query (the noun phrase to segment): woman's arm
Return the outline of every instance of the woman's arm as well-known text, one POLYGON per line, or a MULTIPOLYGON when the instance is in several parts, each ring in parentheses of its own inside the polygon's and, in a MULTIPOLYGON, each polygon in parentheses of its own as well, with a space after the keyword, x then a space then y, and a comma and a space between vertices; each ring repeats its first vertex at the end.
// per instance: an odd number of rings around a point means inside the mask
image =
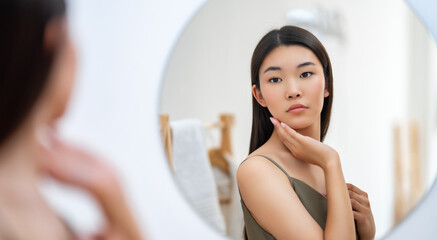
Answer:
POLYGON ((340 159, 337 152, 329 146, 318 141, 310 137, 304 136, 298 133, 284 123, 280 123, 277 120, 272 118, 272 122, 277 130, 281 140, 296 158, 318 166, 322 168, 324 172, 328 203, 328 209, 327 220, 324 233, 324 239, 343 239, 348 240, 356 238, 353 213, 348 190, 344 178, 341 167, 340 159))
POLYGON ((325 181, 327 193, 328 210, 327 219, 325 230, 325 239, 356 239, 354 220, 350 201, 339 158, 337 157, 329 161, 323 169, 325 173, 325 181))

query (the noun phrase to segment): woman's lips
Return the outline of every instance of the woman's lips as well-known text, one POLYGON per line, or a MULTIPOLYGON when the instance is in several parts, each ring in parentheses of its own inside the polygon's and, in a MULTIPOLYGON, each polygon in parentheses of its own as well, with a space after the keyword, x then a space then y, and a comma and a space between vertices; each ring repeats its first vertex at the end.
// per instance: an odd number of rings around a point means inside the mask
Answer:
POLYGON ((300 108, 295 108, 291 110, 287 111, 290 113, 298 113, 302 112, 308 108, 304 107, 298 107, 300 108))
POLYGON ((291 106, 290 106, 287 112, 292 113, 298 113, 302 112, 307 109, 307 107, 301 104, 296 104, 291 106))

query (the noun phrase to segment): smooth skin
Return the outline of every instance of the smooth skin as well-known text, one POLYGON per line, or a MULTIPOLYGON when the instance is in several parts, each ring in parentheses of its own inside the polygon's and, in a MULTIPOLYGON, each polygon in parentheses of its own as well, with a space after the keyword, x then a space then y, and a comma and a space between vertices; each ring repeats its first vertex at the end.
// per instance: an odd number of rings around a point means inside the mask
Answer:
POLYGON ((71 239, 73 235, 75 239, 92 240, 138 240, 143 239, 125 198, 122 188, 115 171, 102 160, 83 149, 66 142, 57 137, 55 126, 60 117, 62 117, 67 107, 74 80, 75 66, 76 60, 74 47, 70 40, 65 19, 55 19, 46 26, 44 43, 47 48, 57 48, 57 54, 47 84, 38 101, 19 128, 0 146, 0 221, 0 239, 39 239, 56 240, 71 239), (101 230, 88 236, 78 236, 72 232, 47 203, 41 194, 38 185, 42 179, 49 176, 58 181, 83 190, 89 193, 95 199, 103 213, 105 221, 101 230))
POLYGON ((342 171, 340 159, 338 153, 332 148, 320 141, 320 115, 323 105, 323 101, 329 94, 325 87, 322 65, 315 55, 308 49, 301 46, 294 45, 278 47, 268 54, 261 66, 259 74, 260 82, 260 88, 253 86, 253 95, 261 106, 267 107, 273 116, 271 120, 274 125, 273 134, 267 142, 251 154, 240 166, 237 173, 237 179, 241 195, 245 203, 258 224, 278 239, 355 239, 354 217, 357 221, 359 234, 361 239, 373 239, 375 232, 373 219, 367 197, 359 188, 346 185, 342 171), (290 184, 286 175, 271 162, 257 155, 267 155, 283 167, 290 176, 302 180, 328 199, 328 214, 324 232, 303 206, 290 184), (294 104, 304 104, 305 110, 295 113, 288 110, 294 104), (352 210, 355 204, 356 210, 352 210))

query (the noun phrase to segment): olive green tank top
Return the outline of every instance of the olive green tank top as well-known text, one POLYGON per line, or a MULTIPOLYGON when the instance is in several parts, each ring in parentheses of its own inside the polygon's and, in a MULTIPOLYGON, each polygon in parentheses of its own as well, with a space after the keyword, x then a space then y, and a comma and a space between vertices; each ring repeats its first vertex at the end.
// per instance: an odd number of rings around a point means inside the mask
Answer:
MULTIPOLYGON (((279 168, 288 178, 290 182, 292 187, 296 193, 302 203, 306 209, 313 218, 320 226, 323 230, 325 229, 327 214, 327 201, 326 197, 301 180, 289 176, 287 172, 278 164, 274 161, 268 157, 263 155, 256 155, 266 158, 279 168)), ((245 234, 249 240, 275 240, 276 238, 268 232, 261 227, 256 221, 245 204, 242 198, 241 198, 245 227, 245 234)), ((357 240, 359 239, 357 233, 357 240)))

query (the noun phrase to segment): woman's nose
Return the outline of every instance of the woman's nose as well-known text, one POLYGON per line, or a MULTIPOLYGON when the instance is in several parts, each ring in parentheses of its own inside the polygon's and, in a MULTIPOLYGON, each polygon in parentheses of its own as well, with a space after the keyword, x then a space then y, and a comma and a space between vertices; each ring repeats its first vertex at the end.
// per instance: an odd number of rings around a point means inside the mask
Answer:
POLYGON ((287 98, 290 99, 294 98, 298 98, 302 96, 302 93, 300 89, 294 84, 289 84, 287 92, 287 98))

